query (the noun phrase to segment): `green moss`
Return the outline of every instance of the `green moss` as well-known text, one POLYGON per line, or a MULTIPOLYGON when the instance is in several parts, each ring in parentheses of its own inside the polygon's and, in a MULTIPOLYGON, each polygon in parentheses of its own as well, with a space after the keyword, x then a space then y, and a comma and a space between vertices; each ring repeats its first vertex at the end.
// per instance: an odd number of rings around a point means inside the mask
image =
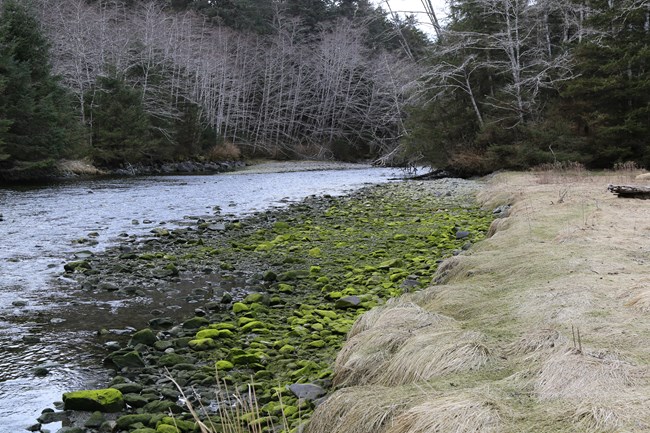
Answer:
POLYGON ((204 317, 198 317, 198 316, 185 321, 181 326, 185 329, 196 329, 210 324, 209 320, 204 317))
POLYGON ((143 328, 145 329, 140 330, 133 334, 129 343, 129 345, 134 346, 138 344, 143 344, 149 346, 153 346, 157 339, 155 335, 152 330, 148 328, 143 328))
POLYGON ((124 406, 124 401, 122 393, 118 390, 113 388, 77 391, 63 394, 64 410, 96 411, 105 412, 119 412, 124 406))
POLYGON ((268 327, 265 323, 264 323, 260 321, 254 320, 247 323, 241 327, 241 331, 244 332, 248 332, 252 330, 259 329, 264 329, 268 327))
POLYGON ((338 316, 339 315, 335 312, 330 310, 322 310, 318 309, 320 310, 315 310, 315 313, 322 317, 328 318, 331 319, 336 319, 338 316))
POLYGON ((266 297, 264 294, 260 293, 251 293, 246 296, 242 302, 246 304, 258 303, 262 303, 265 299, 266 297))
POLYGON ((217 347, 217 343, 211 338, 202 338, 198 339, 195 339, 188 342, 189 347, 196 351, 203 351, 212 349, 217 347))
POLYGON ((279 350, 280 353, 284 354, 288 354, 293 353, 296 349, 295 347, 289 344, 284 344, 279 350))
POLYGON ((237 329, 237 326, 232 323, 228 323, 223 322, 219 323, 209 324, 209 328, 213 329, 222 330, 228 330, 233 331, 237 329))
POLYGON ((179 355, 175 353, 169 353, 161 356, 158 360, 158 365, 166 367, 171 367, 175 365, 188 362, 188 359, 186 357, 179 355))
POLYGON ((194 431, 196 427, 196 423, 193 421, 185 421, 176 417, 173 418, 169 416, 167 416, 158 422, 156 427, 157 429, 164 425, 177 426, 182 433, 194 431))
POLYGON ((233 313, 237 314, 250 311, 250 307, 245 304, 241 302, 236 302, 235 304, 234 302, 232 309, 233 313))
POLYGON ((198 339, 202 339, 209 338, 213 339, 230 338, 234 336, 234 334, 231 330, 225 329, 204 329, 197 332, 195 338, 198 339))
POLYGON ((257 353, 245 353, 240 355, 236 355, 232 357, 232 363, 235 365, 247 365, 256 364, 260 362, 264 359, 264 355, 257 353))
POLYGON ((233 369, 235 365, 231 362, 226 360, 220 360, 215 362, 215 368, 219 371, 228 371, 233 369))
POLYGON ((75 261, 67 263, 64 266, 64 270, 69 273, 78 271, 89 270, 91 269, 91 266, 89 262, 85 260, 81 260, 79 261, 75 261))

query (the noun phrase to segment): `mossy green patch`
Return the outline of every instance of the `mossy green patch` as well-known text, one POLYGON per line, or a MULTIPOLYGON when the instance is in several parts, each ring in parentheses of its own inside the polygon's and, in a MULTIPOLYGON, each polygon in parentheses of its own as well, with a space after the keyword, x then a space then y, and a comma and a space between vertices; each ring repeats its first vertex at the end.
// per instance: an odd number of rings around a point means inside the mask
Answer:
POLYGON ((250 307, 247 305, 241 302, 236 302, 235 304, 234 302, 232 309, 233 313, 237 314, 250 311, 250 307))
POLYGON ((191 349, 198 351, 203 351, 212 349, 217 347, 217 343, 211 338, 201 338, 197 339, 191 340, 187 343, 191 349))
POLYGON ((230 338, 234 336, 234 334, 231 330, 225 329, 204 329, 197 332, 195 338, 198 339, 202 339, 209 338, 213 339, 230 338))
POLYGON ((103 412, 119 412, 124 406, 124 401, 122 393, 118 390, 113 388, 77 391, 63 394, 64 410, 98 411, 103 412))
POLYGON ((235 365, 231 362, 226 360, 220 360, 215 363, 215 368, 219 371, 228 371, 233 369, 235 365))

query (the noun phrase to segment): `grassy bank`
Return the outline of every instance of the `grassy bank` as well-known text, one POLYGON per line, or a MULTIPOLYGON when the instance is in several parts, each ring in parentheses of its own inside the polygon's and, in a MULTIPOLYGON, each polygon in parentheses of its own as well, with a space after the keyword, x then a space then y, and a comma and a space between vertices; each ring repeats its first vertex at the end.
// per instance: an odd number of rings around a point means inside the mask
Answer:
POLYGON ((488 208, 507 203, 512 205, 508 217, 494 220, 488 238, 475 246, 466 254, 448 259, 438 270, 436 286, 411 294, 406 294, 366 313, 355 323, 335 364, 333 380, 339 389, 314 412, 309 433, 550 432, 650 431, 650 320, 650 226, 648 201, 618 198, 606 192, 607 183, 630 183, 631 173, 593 174, 577 171, 495 175, 479 199, 488 208))
POLYGON ((119 373, 111 385, 122 392, 130 409, 115 419, 122 432, 173 424, 166 416, 171 411, 183 425, 182 431, 192 431, 194 424, 175 386, 174 380, 213 431, 227 431, 234 424, 245 431, 291 431, 306 423, 320 399, 331 390, 334 361, 356 317, 402 294, 429 286, 441 259, 463 251, 485 236, 493 213, 477 206, 474 197, 479 185, 469 181, 449 179, 433 182, 400 182, 366 188, 347 197, 312 197, 300 203, 237 221, 218 216, 196 219, 191 226, 174 229, 156 228, 148 239, 127 239, 124 244, 103 254, 66 264, 69 275, 76 277, 87 294, 108 292, 117 298, 137 295, 145 299, 149 290, 170 293, 169 303, 196 302, 196 317, 179 320, 168 317, 152 316, 148 328, 141 329, 106 359, 119 373), (193 286, 193 295, 185 300, 173 296, 179 286, 193 286), (235 413, 224 418, 223 407, 235 408, 235 413), (220 388, 215 387, 215 370, 219 370, 220 388))

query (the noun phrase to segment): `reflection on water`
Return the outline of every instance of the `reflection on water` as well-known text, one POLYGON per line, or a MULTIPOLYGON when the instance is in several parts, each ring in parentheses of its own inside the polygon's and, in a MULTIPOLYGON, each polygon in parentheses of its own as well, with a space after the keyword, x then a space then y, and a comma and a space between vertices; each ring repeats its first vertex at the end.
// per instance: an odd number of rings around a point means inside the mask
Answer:
MULTIPOLYGON (((109 333, 106 337, 97 338, 96 331, 103 328, 120 330, 128 326, 143 326, 147 322, 141 313, 143 304, 149 309, 165 307, 165 299, 134 297, 124 304, 108 299, 80 300, 73 291, 59 288, 54 279, 64 280, 62 265, 73 258, 74 254, 85 250, 97 252, 114 243, 122 235, 145 235, 155 227, 180 224, 189 216, 213 216, 218 213, 235 217, 297 201, 314 194, 340 195, 369 183, 381 183, 401 174, 396 170, 363 168, 352 170, 257 174, 240 173, 205 176, 175 176, 103 180, 64 183, 47 187, 0 189, 0 433, 17 432, 34 423, 42 409, 61 399, 63 392, 105 383, 109 375, 101 366, 101 357, 107 353, 102 345, 118 335, 109 333)), ((188 301, 187 306, 173 312, 179 317, 187 316, 195 307, 188 301)), ((183 286, 168 295, 183 296, 183 286)), ((48 424, 47 428, 56 432, 56 424, 48 424)))

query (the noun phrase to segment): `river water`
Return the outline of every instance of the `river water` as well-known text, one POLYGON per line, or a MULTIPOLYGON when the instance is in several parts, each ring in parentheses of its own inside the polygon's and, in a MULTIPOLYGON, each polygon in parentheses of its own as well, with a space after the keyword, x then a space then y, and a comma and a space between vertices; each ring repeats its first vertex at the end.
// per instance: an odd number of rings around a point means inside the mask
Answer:
MULTIPOLYGON (((97 330, 108 325, 116 335, 127 330, 129 325, 137 326, 138 305, 122 308, 110 301, 80 302, 66 289, 63 265, 82 251, 99 252, 127 235, 145 235, 156 227, 173 227, 192 217, 222 215, 233 218, 298 201, 310 195, 341 195, 366 185, 386 182, 403 174, 397 170, 356 166, 345 169, 280 172, 248 171, 202 176, 162 176, 66 182, 42 187, 0 188, 0 433, 19 432, 34 424, 41 410, 60 400, 63 392, 103 385, 108 378, 108 372, 101 367, 101 356, 108 352, 96 339, 97 330)), ((44 427, 54 432, 62 425, 52 422, 44 427)), ((191 311, 178 311, 177 315, 187 315, 191 311)))

